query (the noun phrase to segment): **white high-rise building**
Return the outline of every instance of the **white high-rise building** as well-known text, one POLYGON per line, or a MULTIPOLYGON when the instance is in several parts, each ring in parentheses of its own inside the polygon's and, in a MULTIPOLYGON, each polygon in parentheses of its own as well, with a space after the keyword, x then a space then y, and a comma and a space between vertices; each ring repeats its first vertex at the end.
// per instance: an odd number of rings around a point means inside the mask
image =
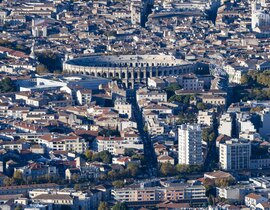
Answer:
POLYGON ((251 145, 249 141, 244 139, 233 139, 225 141, 225 143, 221 143, 219 147, 219 156, 220 160, 219 160, 221 168, 224 170, 231 170, 248 169, 250 166, 251 149, 251 145))
POLYGON ((195 165, 199 165, 203 164, 202 149, 202 131, 200 125, 196 124, 188 125, 190 124, 183 124, 185 125, 181 125, 178 129, 178 156, 179 160, 178 163, 180 164, 195 165))

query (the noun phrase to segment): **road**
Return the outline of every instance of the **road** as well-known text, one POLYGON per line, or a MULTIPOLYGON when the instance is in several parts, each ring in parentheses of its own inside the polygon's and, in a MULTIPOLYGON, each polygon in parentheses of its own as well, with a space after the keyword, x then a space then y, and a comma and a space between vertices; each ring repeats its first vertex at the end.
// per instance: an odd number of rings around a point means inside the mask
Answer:
POLYGON ((157 158, 152 144, 151 139, 148 134, 144 129, 144 123, 141 110, 139 108, 135 100, 132 102, 133 108, 134 117, 137 123, 138 130, 141 136, 142 140, 144 144, 144 154, 146 161, 147 165, 147 169, 149 177, 156 177, 157 175, 158 170, 157 169, 158 164, 157 163, 157 158))
MULTIPOLYGON (((214 140, 209 142, 208 146, 207 150, 208 149, 206 157, 204 163, 204 171, 211 171, 215 165, 216 164, 212 164, 216 161, 217 151, 216 144, 216 140, 214 140)), ((214 131, 216 136, 218 136, 218 126, 217 117, 215 116, 213 120, 213 131, 214 131)))

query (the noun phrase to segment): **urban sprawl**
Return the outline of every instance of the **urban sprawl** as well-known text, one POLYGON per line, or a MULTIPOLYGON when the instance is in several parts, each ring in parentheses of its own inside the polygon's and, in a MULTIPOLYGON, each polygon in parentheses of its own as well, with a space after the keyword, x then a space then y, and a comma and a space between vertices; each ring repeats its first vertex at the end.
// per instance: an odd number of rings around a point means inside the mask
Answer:
POLYGON ((0 210, 151 210, 159 209, 184 210, 238 210, 242 209, 261 210, 270 210, 270 0, 30 0, 0 0, 0 210))

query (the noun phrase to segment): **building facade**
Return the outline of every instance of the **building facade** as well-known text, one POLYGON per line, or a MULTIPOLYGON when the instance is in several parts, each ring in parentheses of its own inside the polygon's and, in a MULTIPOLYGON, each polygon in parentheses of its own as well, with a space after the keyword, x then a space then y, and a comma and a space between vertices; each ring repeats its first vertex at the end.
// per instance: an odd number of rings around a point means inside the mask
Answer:
POLYGON ((195 165, 199 165, 203 164, 202 149, 202 131, 200 125, 196 124, 191 125, 187 124, 184 125, 181 125, 178 129, 178 163, 180 164, 195 165))
POLYGON ((70 60, 64 62, 63 67, 63 71, 74 74, 83 74, 95 76, 99 77, 112 78, 117 78, 122 80, 124 84, 128 87, 133 87, 135 82, 146 82, 149 77, 163 76, 184 74, 193 72, 196 67, 196 63, 186 61, 167 55, 123 55, 119 56, 96 56, 77 58, 70 60))
POLYGON ((219 146, 220 167, 224 170, 232 170, 249 169, 250 167, 251 147, 251 145, 249 141, 242 139, 233 139, 225 141, 225 143, 221 143, 219 146))

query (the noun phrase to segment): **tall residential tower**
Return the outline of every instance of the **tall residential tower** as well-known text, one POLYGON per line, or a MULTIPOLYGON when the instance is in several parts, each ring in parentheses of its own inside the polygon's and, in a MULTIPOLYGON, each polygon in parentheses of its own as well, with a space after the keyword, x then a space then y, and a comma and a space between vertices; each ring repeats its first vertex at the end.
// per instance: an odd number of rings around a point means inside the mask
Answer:
POLYGON ((195 165, 199 165, 203 164, 202 149, 202 131, 200 125, 196 124, 188 125, 190 124, 184 124, 186 125, 181 125, 178 129, 178 152, 179 164, 195 165))

